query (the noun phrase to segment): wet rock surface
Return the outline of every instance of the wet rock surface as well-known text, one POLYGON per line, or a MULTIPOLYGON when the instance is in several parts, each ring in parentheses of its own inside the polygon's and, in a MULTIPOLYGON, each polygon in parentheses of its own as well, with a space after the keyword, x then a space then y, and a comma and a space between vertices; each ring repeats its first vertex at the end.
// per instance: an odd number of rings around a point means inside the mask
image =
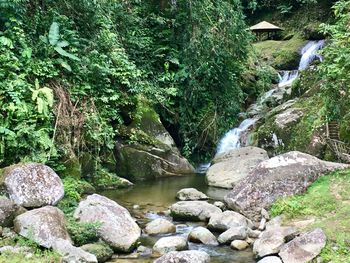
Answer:
POLYGON ((170 207, 171 213, 172 216, 176 219, 183 220, 187 220, 192 221, 190 220, 199 221, 207 221, 215 214, 223 212, 217 207, 205 201, 182 201, 174 204, 170 207))
POLYGON ((201 200, 205 200, 209 199, 208 196, 194 188, 186 188, 181 190, 176 194, 176 198, 181 201, 190 201, 201 200))
POLYGON ((188 240, 192 242, 198 243, 202 243, 206 245, 208 245, 215 246, 219 244, 216 238, 209 230, 204 227, 196 227, 189 233, 188 240))
POLYGON ((176 232, 176 226, 171 222, 165 219, 159 218, 157 219, 156 219, 147 224, 144 231, 148 234, 151 235, 155 235, 172 233, 176 232))
POLYGON ((193 250, 187 250, 189 251, 174 252, 170 252, 158 259, 153 262, 156 263, 168 263, 172 262, 191 263, 209 263, 210 261, 210 256, 205 252, 193 250))

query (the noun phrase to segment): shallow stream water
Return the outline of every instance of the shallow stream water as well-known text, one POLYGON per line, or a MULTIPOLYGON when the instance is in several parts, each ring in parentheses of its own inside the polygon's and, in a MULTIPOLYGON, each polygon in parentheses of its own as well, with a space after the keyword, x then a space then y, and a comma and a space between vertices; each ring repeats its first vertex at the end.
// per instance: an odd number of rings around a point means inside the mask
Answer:
MULTIPOLYGON (((172 220, 164 213, 170 205, 176 202, 175 196, 178 191, 184 188, 193 187, 205 193, 212 199, 210 202, 222 199, 229 190, 210 187, 206 185, 204 175, 192 175, 194 176, 177 177, 161 179, 149 182, 142 182, 129 189, 115 190, 105 191, 101 193, 127 208, 136 219, 139 225, 143 228, 147 222, 160 217, 172 220)), ((216 247, 193 243, 189 242, 189 249, 200 250, 207 252, 211 257, 211 263, 252 263, 256 261, 250 248, 241 252, 233 250, 228 246, 220 246, 216 247)), ((178 235, 187 236, 191 229, 197 226, 205 226, 204 222, 181 222, 173 221, 177 227, 176 233, 171 235, 178 235)), ((115 259, 109 262, 122 263, 146 263, 153 262, 154 259, 147 257, 141 257, 133 259, 131 258, 125 259, 115 259)), ((170 235, 149 236, 143 233, 140 241, 142 245, 151 248, 158 239, 164 236, 170 235)), ((220 233, 213 233, 217 235, 220 233)))

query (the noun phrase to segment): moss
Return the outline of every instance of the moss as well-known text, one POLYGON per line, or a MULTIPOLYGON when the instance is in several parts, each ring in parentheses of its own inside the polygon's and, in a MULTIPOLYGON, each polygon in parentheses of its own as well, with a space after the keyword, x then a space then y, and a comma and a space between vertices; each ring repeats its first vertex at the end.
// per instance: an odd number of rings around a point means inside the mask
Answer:
POLYGON ((100 190, 115 189, 126 188, 131 186, 132 184, 128 181, 119 177, 114 173, 112 173, 106 170, 107 169, 100 168, 97 172, 96 176, 92 184, 100 190))
POLYGON ((335 263, 348 262, 350 255, 349 243, 350 239, 350 200, 349 196, 350 188, 350 170, 345 170, 332 173, 326 176, 320 178, 309 188, 305 194, 278 200, 271 208, 271 212, 274 216, 282 214, 286 217, 286 222, 304 220, 310 218, 314 219, 313 223, 306 226, 305 230, 312 229, 318 227, 322 228, 325 232, 328 239, 327 246, 322 250, 321 256, 325 262, 331 261, 335 263))
POLYGON ((114 252, 113 251, 108 245, 103 242, 99 242, 97 243, 87 244, 81 247, 84 250, 96 256, 98 262, 104 262, 111 258, 114 252))
POLYGON ((289 40, 283 41, 279 41, 271 40, 259 42, 254 44, 255 50, 256 48, 257 53, 262 59, 267 61, 271 66, 277 69, 284 70, 290 70, 297 69, 299 64, 300 58, 301 57, 300 52, 301 48, 305 45, 305 40, 296 34, 289 40))
POLYGON ((22 262, 31 263, 57 263, 61 262, 60 258, 62 258, 58 254, 51 251, 48 251, 44 252, 35 254, 31 257, 26 257, 26 255, 19 253, 10 253, 6 252, 1 254, 0 257, 0 263, 24 263, 22 262))

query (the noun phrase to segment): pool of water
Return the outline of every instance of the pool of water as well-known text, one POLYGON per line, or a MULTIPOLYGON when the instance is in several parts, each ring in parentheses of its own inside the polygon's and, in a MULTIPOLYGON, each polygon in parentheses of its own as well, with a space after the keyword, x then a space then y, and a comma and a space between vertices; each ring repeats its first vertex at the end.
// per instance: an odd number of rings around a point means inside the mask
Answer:
MULTIPOLYGON (((104 191, 101 194, 117 202, 129 210, 133 217, 135 217, 139 225, 143 228, 147 222, 160 217, 172 220, 166 213, 170 205, 176 202, 175 196, 178 191, 184 188, 193 187, 207 194, 212 200, 222 200, 229 190, 217 188, 208 187, 205 182, 205 177, 202 175, 192 175, 194 176, 177 177, 161 179, 154 181, 140 183, 129 189, 113 190, 104 191)), ((250 248, 241 252, 233 250, 228 246, 221 246, 215 247, 189 242, 189 249, 200 250, 207 252, 211 257, 211 263, 252 263, 256 261, 250 248)), ((191 229, 198 226, 205 226, 204 222, 181 222, 173 221, 177 228, 176 233, 171 235, 178 235, 187 236, 191 229)), ((120 263, 147 263, 155 261, 149 257, 140 258, 116 259, 109 262, 120 263)), ((161 236, 149 236, 143 233, 140 241, 142 245, 146 246, 151 248, 154 244, 161 236)), ((220 233, 214 233, 216 236, 220 233)))

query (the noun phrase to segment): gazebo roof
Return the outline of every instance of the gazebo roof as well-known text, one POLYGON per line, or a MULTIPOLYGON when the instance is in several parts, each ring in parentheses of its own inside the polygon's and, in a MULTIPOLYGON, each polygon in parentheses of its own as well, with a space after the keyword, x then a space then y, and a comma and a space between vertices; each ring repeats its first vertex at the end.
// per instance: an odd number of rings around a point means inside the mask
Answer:
POLYGON ((250 30, 255 31, 275 31, 282 30, 281 28, 270 23, 265 21, 264 21, 262 22, 261 22, 251 27, 250 26, 250 30))

